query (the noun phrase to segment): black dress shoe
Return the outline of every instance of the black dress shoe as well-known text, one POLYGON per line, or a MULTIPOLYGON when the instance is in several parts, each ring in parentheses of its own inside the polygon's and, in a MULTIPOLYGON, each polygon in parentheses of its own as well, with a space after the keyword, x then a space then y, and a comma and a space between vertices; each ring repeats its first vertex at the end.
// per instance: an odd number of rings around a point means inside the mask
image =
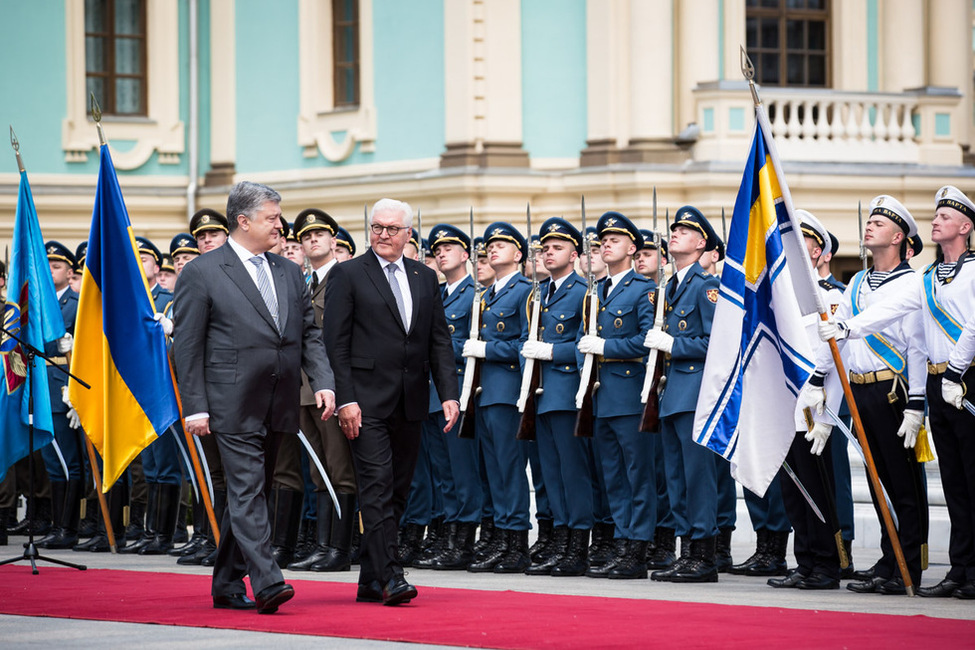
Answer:
POLYGON ((966 600, 975 599, 975 581, 969 581, 964 585, 955 590, 952 594, 953 597, 966 600))
POLYGON ((787 576, 780 578, 770 578, 767 582, 768 585, 774 588, 796 588, 799 582, 805 579, 807 576, 797 569, 790 572, 787 576))
POLYGON ((907 591, 903 580, 900 576, 896 576, 888 580, 878 587, 877 592, 886 595, 906 595, 907 591))
POLYGON ((858 570, 853 573, 852 579, 860 581, 870 580, 876 576, 876 564, 867 569, 863 570, 858 570))
POLYGON ((407 582, 403 576, 393 576, 383 589, 382 596, 383 605, 392 606, 407 603, 418 595, 416 588, 407 582))
POLYGON ((917 591, 918 595, 924 597, 939 597, 944 598, 952 596, 954 592, 963 586, 962 583, 946 578, 934 586, 926 587, 920 587, 917 591))
POLYGON ((875 577, 860 581, 850 582, 846 585, 847 590, 857 593, 876 593, 889 579, 879 576, 875 576, 875 577))
POLYGON ((378 581, 373 581, 367 584, 359 584, 356 597, 356 602, 364 602, 379 603, 383 601, 383 596, 382 589, 378 581))
POLYGON ((839 589, 839 580, 818 572, 814 572, 796 584, 796 588, 804 590, 828 590, 839 589))
POLYGON ((213 606, 217 609, 232 609, 236 610, 251 609, 256 608, 256 603, 244 594, 231 594, 220 596, 213 596, 213 606))
POLYGON ((256 607, 259 614, 271 614, 277 611, 279 606, 291 599, 295 594, 294 590, 292 586, 283 582, 280 582, 265 588, 256 594, 256 607))

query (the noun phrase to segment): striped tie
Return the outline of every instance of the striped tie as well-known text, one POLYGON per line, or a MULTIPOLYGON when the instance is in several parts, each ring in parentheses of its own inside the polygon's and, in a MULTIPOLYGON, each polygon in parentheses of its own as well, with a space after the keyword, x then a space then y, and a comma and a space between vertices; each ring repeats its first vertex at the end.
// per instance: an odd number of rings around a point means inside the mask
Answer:
POLYGON ((399 283, 396 277, 397 266, 393 263, 389 263, 387 267, 388 278, 393 296, 404 326, 408 331, 409 325, 405 307, 405 303, 399 283))
POLYGON ((263 266, 264 259, 259 256, 253 256, 249 261, 256 267, 257 285, 260 293, 271 315, 275 325, 280 333, 280 326, 278 308, 278 304, 270 285, 270 280, 263 266))

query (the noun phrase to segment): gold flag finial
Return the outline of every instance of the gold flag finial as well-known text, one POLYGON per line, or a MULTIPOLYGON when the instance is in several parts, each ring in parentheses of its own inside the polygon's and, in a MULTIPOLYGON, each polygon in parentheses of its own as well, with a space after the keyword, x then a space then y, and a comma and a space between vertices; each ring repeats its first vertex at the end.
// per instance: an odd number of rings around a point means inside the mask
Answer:
POLYGON ((22 173, 26 170, 20 153, 20 147, 19 143, 11 124, 9 128, 10 132, 10 139, 12 147, 15 152, 19 170, 22 173))
POLYGON ((96 124, 100 145, 105 145, 106 141, 101 123, 102 115, 102 111, 92 91, 90 95, 91 115, 96 124))

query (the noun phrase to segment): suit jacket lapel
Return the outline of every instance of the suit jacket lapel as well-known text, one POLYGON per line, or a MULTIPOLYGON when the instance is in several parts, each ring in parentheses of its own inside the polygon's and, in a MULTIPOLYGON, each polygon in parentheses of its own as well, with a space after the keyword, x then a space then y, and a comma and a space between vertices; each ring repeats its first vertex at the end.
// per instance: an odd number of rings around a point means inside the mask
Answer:
POLYGON ((254 281, 250 276, 247 270, 243 267, 243 263, 234 251, 229 245, 221 247, 224 258, 220 265, 232 282, 238 287, 253 306, 272 328, 276 328, 272 317, 254 281))
POLYGON ((268 257, 277 297, 280 327, 281 332, 283 333, 288 320, 290 299, 289 301, 289 289, 284 270, 279 260, 272 261, 268 257))
POLYGON ((387 275, 380 263, 379 259, 371 249, 365 253, 366 257, 363 265, 367 276, 371 280, 386 303, 396 320, 400 325, 404 332, 406 332, 406 328, 403 322, 390 287, 387 275))
POLYGON ((409 263, 413 260, 404 260, 404 267, 406 270, 412 300, 411 331, 417 321, 419 305, 419 298, 422 287, 419 272, 417 268, 410 268, 415 265, 409 263))

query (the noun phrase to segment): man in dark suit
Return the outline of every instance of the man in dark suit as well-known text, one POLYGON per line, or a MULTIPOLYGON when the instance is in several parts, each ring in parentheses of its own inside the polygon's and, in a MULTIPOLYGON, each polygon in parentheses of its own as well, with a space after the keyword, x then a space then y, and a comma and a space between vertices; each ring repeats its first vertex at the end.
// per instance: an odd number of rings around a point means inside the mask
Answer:
POLYGON ((242 609, 256 605, 245 596, 244 575, 249 574, 259 613, 272 613, 295 594, 272 558, 267 500, 280 435, 298 432, 300 369, 306 371, 325 419, 334 411, 334 380, 324 351, 307 288, 299 268, 283 258, 266 253, 275 243, 280 222, 280 195, 269 187, 244 181, 231 189, 227 206, 230 234, 227 244, 187 264, 177 282, 174 309, 175 330, 174 347, 179 385, 189 432, 202 437, 214 432, 225 471, 228 496, 212 583, 214 607, 242 609))
POLYGON ((443 404, 447 433, 460 415, 453 353, 436 274, 421 263, 402 257, 412 228, 412 208, 406 203, 384 198, 374 205, 370 219, 370 251, 331 270, 325 292, 324 328, 327 351, 336 374, 338 412, 341 429, 351 442, 364 530, 361 545, 358 600, 396 605, 417 597, 416 589, 406 581, 396 556, 398 524, 404 510, 419 449, 422 422, 427 416, 430 373, 443 404))

